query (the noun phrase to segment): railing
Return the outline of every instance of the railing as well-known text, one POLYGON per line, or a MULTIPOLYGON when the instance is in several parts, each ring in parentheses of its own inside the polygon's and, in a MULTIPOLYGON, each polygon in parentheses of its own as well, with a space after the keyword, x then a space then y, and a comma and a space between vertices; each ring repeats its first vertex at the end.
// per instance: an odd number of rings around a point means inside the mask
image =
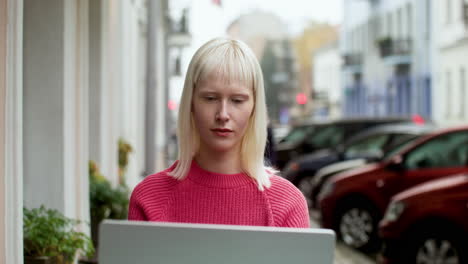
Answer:
POLYGON ((361 53, 347 53, 349 54, 344 54, 343 57, 344 62, 344 66, 351 66, 358 65, 362 65, 362 61, 363 61, 361 53))
POLYGON ((379 40, 379 45, 381 57, 395 56, 398 55, 409 55, 411 52, 411 45, 412 43, 410 39, 398 39, 394 40, 394 39, 387 38, 380 41, 379 40))
POLYGON ((169 37, 168 40, 169 46, 176 47, 184 47, 190 45, 192 39, 189 31, 188 24, 189 26, 188 19, 188 10, 184 9, 181 17, 177 20, 168 16, 169 37))

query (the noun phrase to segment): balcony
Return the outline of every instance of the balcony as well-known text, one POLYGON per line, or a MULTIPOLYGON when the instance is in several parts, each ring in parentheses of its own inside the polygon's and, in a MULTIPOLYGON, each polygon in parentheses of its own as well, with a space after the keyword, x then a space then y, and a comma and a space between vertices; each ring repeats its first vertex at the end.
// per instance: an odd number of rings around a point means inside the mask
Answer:
POLYGON ((175 19, 168 16, 168 27, 169 25, 168 33, 169 31, 168 39, 168 43, 170 47, 177 47, 181 48, 190 45, 192 38, 188 28, 188 20, 187 22, 188 14, 188 9, 184 9, 182 15, 179 19, 175 19))
POLYGON ((344 54, 343 56, 344 62, 344 66, 348 66, 361 65, 362 63, 362 54, 360 53, 351 53, 347 54, 344 54))
POLYGON ((389 37, 385 37, 377 41, 379 48, 381 57, 389 64, 411 64, 411 54, 412 50, 411 49, 412 43, 411 39, 393 39, 389 37))
POLYGON ((356 73, 358 73, 362 71, 363 57, 361 53, 346 53, 342 55, 343 59, 343 66, 344 70, 356 73))

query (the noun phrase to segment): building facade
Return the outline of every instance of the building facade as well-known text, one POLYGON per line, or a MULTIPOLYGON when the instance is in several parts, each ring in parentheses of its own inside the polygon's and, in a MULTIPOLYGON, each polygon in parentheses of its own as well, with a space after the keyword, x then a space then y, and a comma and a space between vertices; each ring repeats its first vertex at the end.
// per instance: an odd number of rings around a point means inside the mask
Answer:
POLYGON ((312 93, 313 107, 314 108, 313 113, 314 117, 318 119, 323 118, 332 118, 332 119, 341 117, 342 113, 341 108, 342 97, 341 80, 341 74, 342 58, 339 49, 338 40, 336 40, 331 43, 323 47, 312 54, 313 69, 311 73, 313 82, 314 92, 312 93))
MULTIPOLYGON (((0 0, 0 95, 1 101, 0 134, 2 142, 0 153, 0 263, 23 263, 22 207, 34 208, 43 204, 48 208, 57 209, 69 217, 89 222, 90 215, 89 194, 89 160, 96 161, 103 175, 115 186, 119 181, 118 156, 118 141, 122 138, 132 146, 126 173, 126 182, 131 189, 146 175, 165 168, 163 154, 166 137, 167 65, 167 1, 125 0, 120 1, 104 0, 97 1, 79 0, 62 1, 58 0, 0 0)), ((81 225, 81 231, 90 234, 88 225, 81 225)))
POLYGON ((433 51, 435 63, 433 63, 434 71, 434 94, 432 103, 434 107, 434 118, 438 123, 446 125, 459 124, 466 124, 468 121, 468 23, 468 1, 462 0, 447 0, 443 1, 434 1, 433 15, 434 19, 433 24, 434 44, 433 51))
POLYGON ((350 116, 403 116, 418 114, 427 118, 431 118, 432 74, 431 64, 432 62, 431 1, 402 0, 388 1, 345 1, 343 26, 341 28, 340 46, 344 62, 342 74, 343 74, 344 104, 343 111, 350 116))

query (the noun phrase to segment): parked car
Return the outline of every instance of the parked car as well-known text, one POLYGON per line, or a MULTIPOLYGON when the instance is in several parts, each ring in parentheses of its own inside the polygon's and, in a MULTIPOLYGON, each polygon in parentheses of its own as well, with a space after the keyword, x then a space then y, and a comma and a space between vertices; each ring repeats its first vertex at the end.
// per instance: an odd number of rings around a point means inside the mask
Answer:
POLYGON ((345 171, 353 169, 367 165, 375 162, 379 162, 391 156, 400 151, 407 146, 413 143, 417 139, 426 135, 427 134, 423 133, 422 134, 407 141, 399 141, 388 147, 384 151, 382 156, 378 159, 367 159, 363 158, 359 159, 353 159, 345 161, 334 163, 323 168, 317 171, 311 182, 310 201, 311 205, 311 209, 318 210, 318 206, 317 197, 325 183, 333 176, 345 171))
POLYGON ((467 159, 468 145, 468 125, 463 127, 448 129, 433 133, 418 140, 398 153, 393 155, 381 162, 344 172, 334 176, 326 182, 318 196, 318 201, 321 214, 321 223, 323 227, 332 228, 337 232, 338 237, 351 247, 364 250, 372 250, 378 247, 377 225, 381 218, 390 200, 391 196, 406 189, 427 181, 459 173, 468 173, 467 159))
POLYGON ((272 127, 273 129, 273 136, 274 142, 279 142, 288 135, 291 130, 291 127, 288 125, 276 125, 272 127))
POLYGON ((468 263, 468 173, 431 181, 406 190, 392 197, 384 217, 379 226, 379 233, 385 243, 379 259, 380 263, 390 264, 395 263, 421 264, 428 263, 452 263, 457 264, 468 263))
POLYGON ((343 119, 331 121, 319 122, 310 122, 297 125, 293 127, 289 134, 278 143, 276 147, 276 155, 277 161, 276 165, 279 169, 283 169, 286 164, 292 159, 300 155, 310 153, 315 151, 334 147, 345 142, 348 139, 359 132, 371 127, 379 125, 393 123, 410 122, 411 118, 362 118, 360 119, 343 119))
POLYGON ((433 130, 433 126, 409 123, 399 124, 381 125, 363 131, 350 139, 346 143, 327 149, 300 156, 289 162, 282 174, 284 178, 288 179, 302 191, 306 197, 310 202, 312 182, 315 175, 318 170, 326 166, 337 162, 360 158, 371 161, 377 161, 381 159, 384 153, 388 151, 393 146, 405 143, 433 130))

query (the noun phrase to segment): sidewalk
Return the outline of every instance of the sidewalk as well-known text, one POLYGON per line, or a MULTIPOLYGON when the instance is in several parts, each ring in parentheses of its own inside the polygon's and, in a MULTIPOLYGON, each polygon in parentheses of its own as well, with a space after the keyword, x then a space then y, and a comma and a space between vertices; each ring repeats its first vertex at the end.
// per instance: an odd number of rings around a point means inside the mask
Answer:
MULTIPOLYGON (((335 248, 334 264, 375 264, 376 262, 375 260, 368 256, 362 253, 352 249, 343 244, 339 241, 337 241, 336 250, 335 248)), ((320 228, 320 227, 315 221, 311 219, 310 224, 312 228, 320 228)))

